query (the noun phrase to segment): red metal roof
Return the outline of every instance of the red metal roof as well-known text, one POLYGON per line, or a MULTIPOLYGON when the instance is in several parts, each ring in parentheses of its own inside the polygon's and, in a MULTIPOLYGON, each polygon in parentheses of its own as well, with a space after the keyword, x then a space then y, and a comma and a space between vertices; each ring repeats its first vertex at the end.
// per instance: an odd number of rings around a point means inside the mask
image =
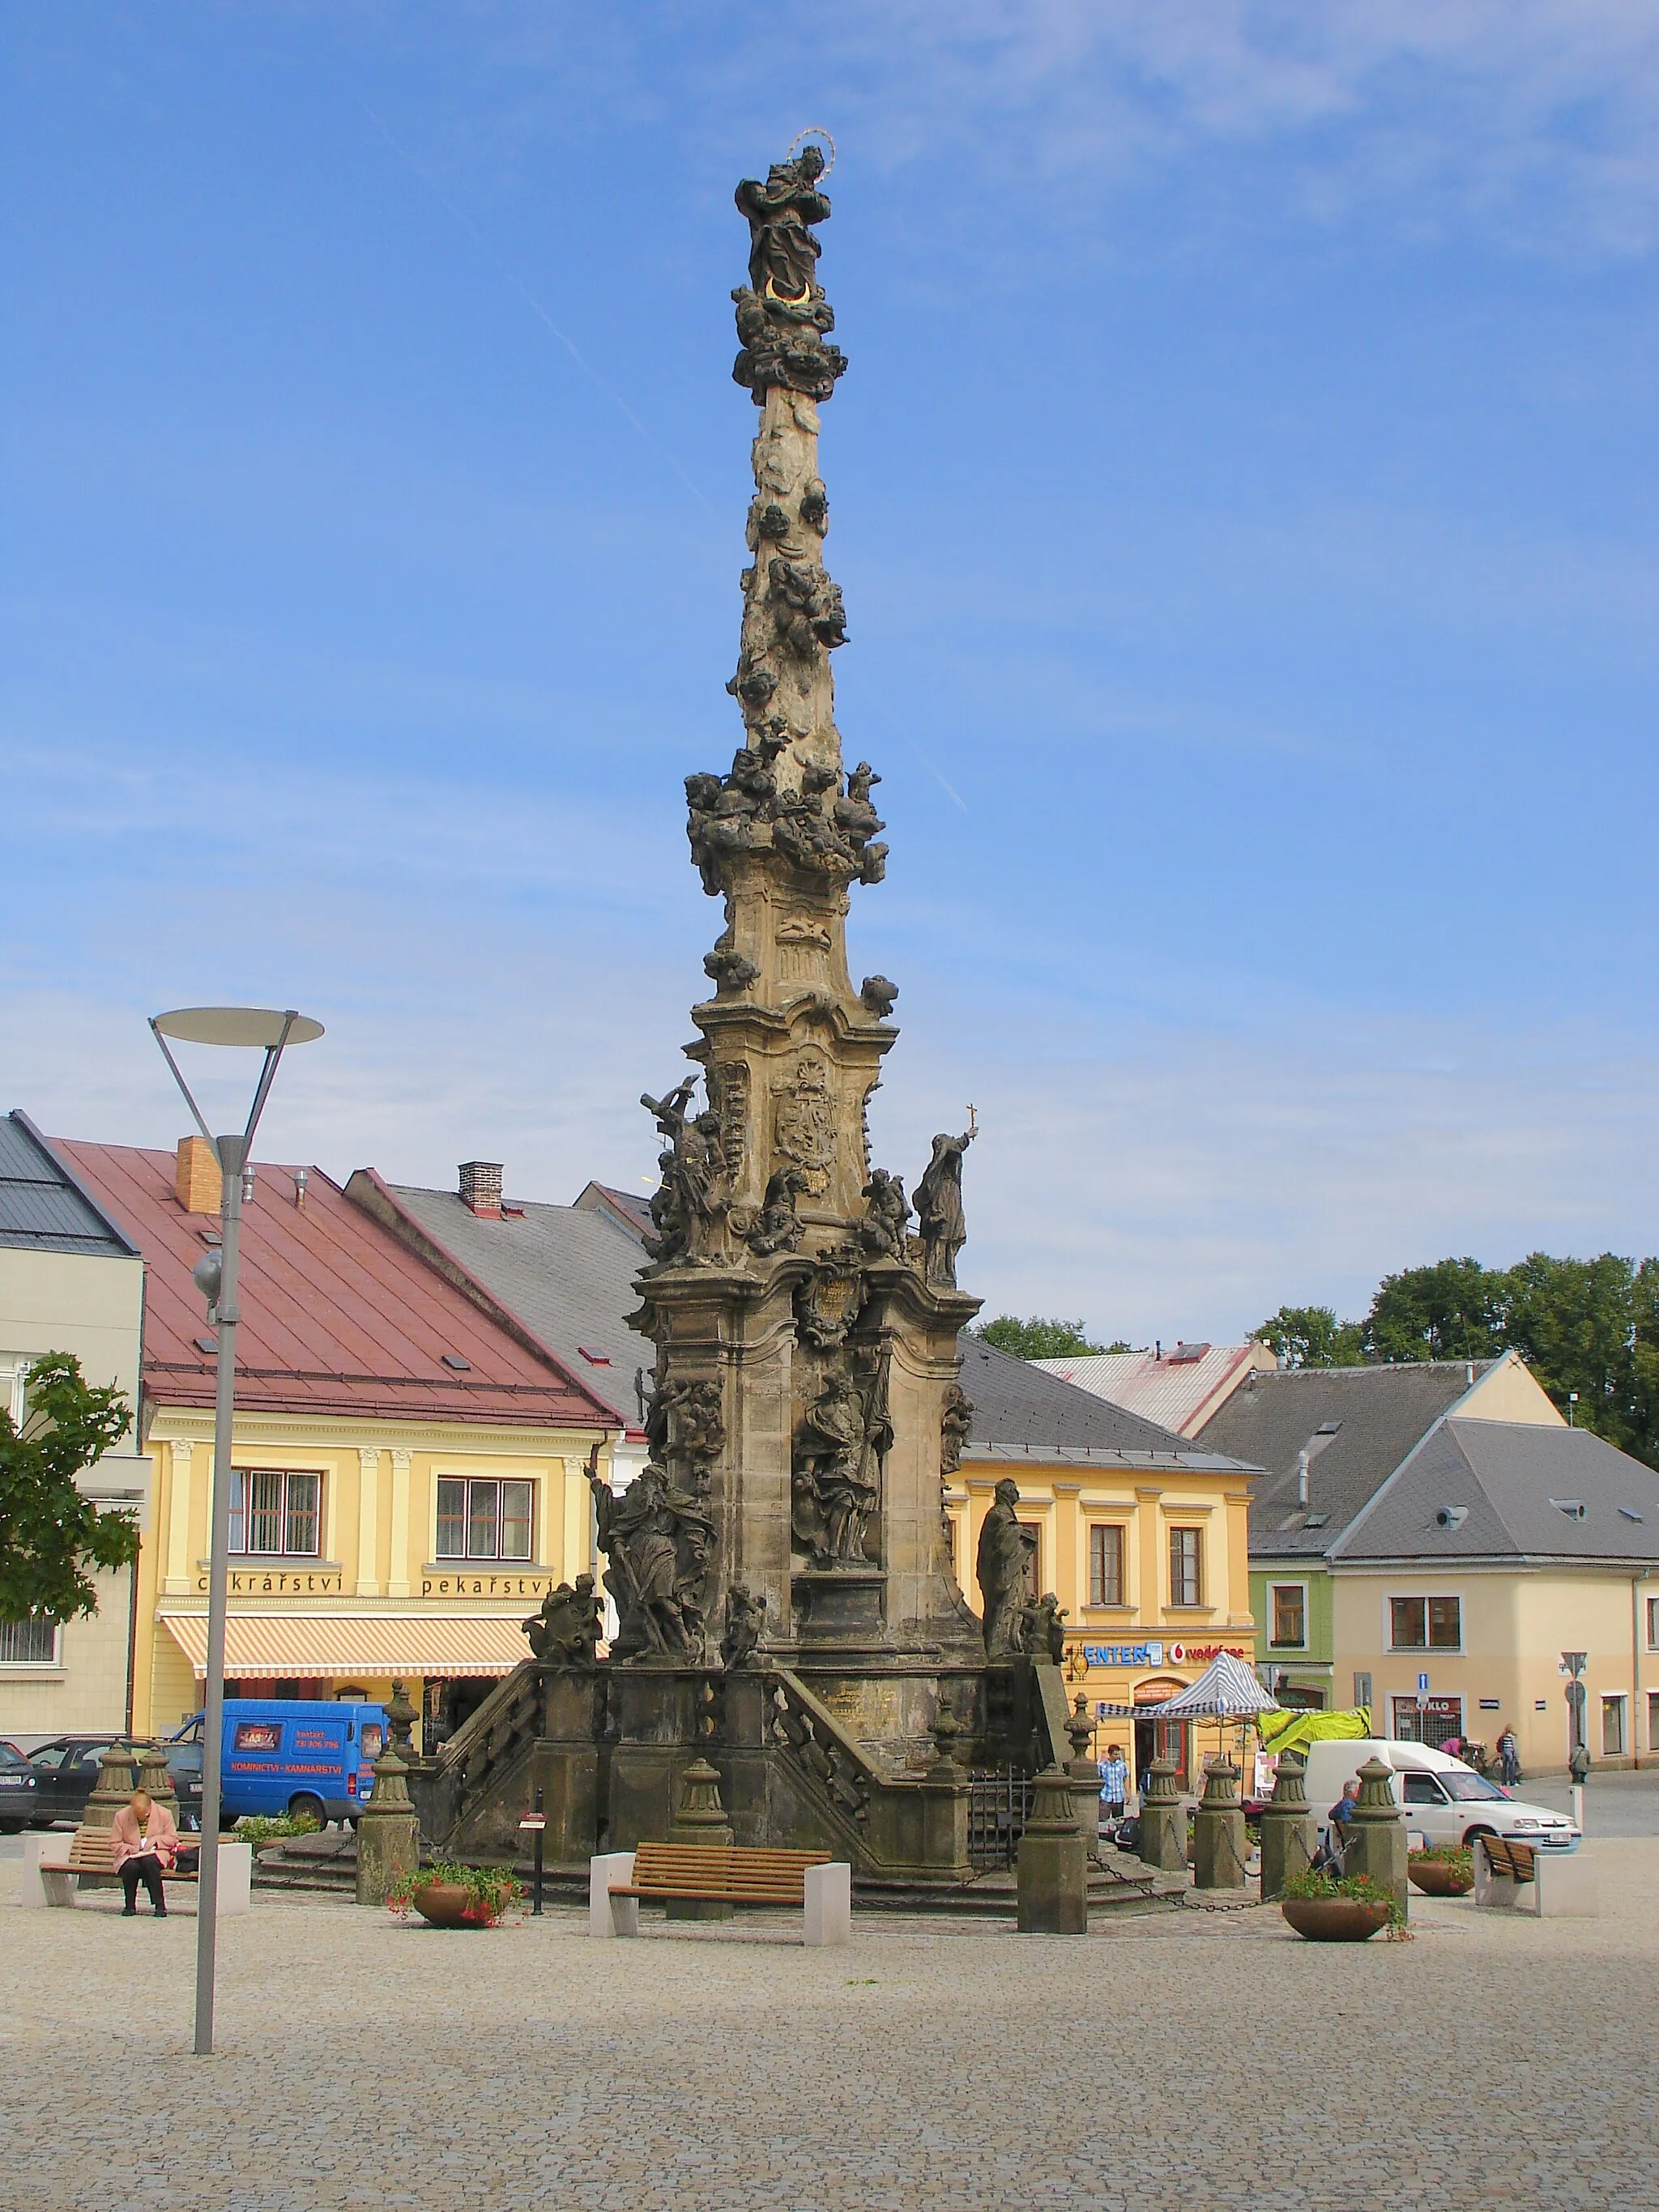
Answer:
MULTIPOLYGON (((304 1207, 295 1205, 294 1169, 258 1162, 253 1197, 244 1208, 240 1261, 237 1403, 241 1409, 613 1431, 617 1417, 557 1362, 520 1344, 311 1167, 304 1207), (445 1364, 445 1354, 467 1363, 465 1370, 445 1364)), ((147 1394, 159 1403, 197 1407, 214 1403, 216 1357, 196 1342, 212 1339, 191 1271, 217 1234, 217 1216, 185 1214, 175 1196, 173 1154, 71 1140, 60 1146, 100 1203, 143 1252, 146 1265, 142 1379, 147 1394)))

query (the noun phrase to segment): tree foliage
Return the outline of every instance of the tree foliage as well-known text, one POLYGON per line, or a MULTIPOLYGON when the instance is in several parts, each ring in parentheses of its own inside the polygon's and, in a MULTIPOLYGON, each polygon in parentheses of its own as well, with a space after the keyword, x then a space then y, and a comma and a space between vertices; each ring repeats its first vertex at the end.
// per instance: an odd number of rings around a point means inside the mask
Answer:
POLYGON ((1282 1364, 1290 1367, 1326 1367, 1359 1364, 1364 1358, 1363 1324, 1338 1322, 1334 1310, 1327 1306, 1296 1307, 1283 1306, 1251 1334, 1274 1352, 1282 1364))
POLYGON ((1586 1261, 1534 1253, 1510 1268, 1489 1268, 1470 1257, 1449 1258, 1388 1276, 1381 1282, 1363 1322, 1339 1323, 1331 1307, 1282 1307, 1254 1333, 1287 1364, 1305 1366, 1495 1358, 1509 1349, 1519 1352, 1560 1411, 1648 1464, 1659 1467, 1659 1259, 1631 1260, 1608 1252, 1586 1261))
POLYGON ((1127 1352, 1131 1347, 1121 1341, 1107 1346, 1089 1340, 1085 1322, 1035 1316, 1022 1319, 1005 1314, 981 1326, 974 1332, 995 1347, 1022 1359, 1088 1355, 1108 1352, 1127 1352))
POLYGON ((76 1358, 54 1352, 32 1363, 26 1413, 20 1430, 0 1408, 0 1620, 18 1621, 36 1615, 59 1621, 96 1612, 97 1595, 89 1569, 115 1570, 131 1564, 138 1555, 139 1531, 135 1516, 100 1510, 77 1489, 76 1479, 129 1432, 132 1414, 118 1389, 87 1385, 76 1358))

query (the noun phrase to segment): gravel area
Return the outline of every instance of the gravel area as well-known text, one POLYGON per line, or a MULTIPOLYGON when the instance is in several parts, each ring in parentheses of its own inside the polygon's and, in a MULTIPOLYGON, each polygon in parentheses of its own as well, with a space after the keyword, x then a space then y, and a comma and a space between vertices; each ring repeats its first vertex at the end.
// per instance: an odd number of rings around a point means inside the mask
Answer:
POLYGON ((1085 1939, 1019 1938, 1010 1926, 858 1916, 851 1949, 805 1952, 794 1915, 669 1931, 653 1915, 638 1942, 593 1943, 568 1909, 491 1932, 441 1933, 332 1899, 264 1895, 222 1930, 219 2055, 189 2055, 195 1923, 187 1894, 166 1923, 118 1917, 118 1896, 70 1912, 15 1911, 19 1868, 0 1863, 0 2055, 7 2201, 47 2212, 175 2206, 208 2212, 291 2212, 306 2206, 533 2208, 547 2212, 979 2212, 979 2208, 1387 2207, 1659 2207, 1659 2137, 1649 2057, 1659 1930, 1659 1840, 1590 1842, 1603 1887, 1599 1919, 1539 1923, 1455 1902, 1420 1905, 1411 1944, 1305 1945, 1273 1911, 1169 1911, 1110 1921, 1085 1939))

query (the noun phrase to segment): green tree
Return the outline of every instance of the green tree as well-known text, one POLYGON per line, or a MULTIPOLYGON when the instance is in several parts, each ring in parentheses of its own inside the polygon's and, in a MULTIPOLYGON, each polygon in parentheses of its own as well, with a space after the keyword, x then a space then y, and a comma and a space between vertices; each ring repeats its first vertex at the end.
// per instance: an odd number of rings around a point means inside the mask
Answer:
POLYGON ((1449 1259, 1383 1278, 1363 1327, 1366 1355, 1374 1360, 1402 1362, 1492 1358, 1506 1347, 1510 1281, 1508 1271, 1487 1269, 1473 1258, 1449 1259))
POLYGON ((16 1622, 35 1615, 59 1621, 96 1612, 97 1595, 88 1569, 114 1570, 133 1563, 139 1550, 139 1526, 131 1514, 101 1510, 76 1488, 76 1476, 98 1461, 131 1426, 131 1413, 118 1389, 87 1385, 76 1358, 53 1352, 33 1363, 27 1385, 27 1408, 21 1429, 0 1409, 0 1620, 16 1622))
POLYGON ((1087 1355, 1107 1352, 1127 1352, 1132 1347, 1121 1340, 1107 1346, 1089 1340, 1085 1322, 1035 1316, 1023 1319, 1006 1315, 997 1317, 974 1332, 999 1349, 1023 1359, 1087 1355))
POLYGON ((1651 1374, 1659 1354, 1654 1324, 1655 1262, 1636 1263, 1610 1253, 1582 1261, 1534 1253, 1510 1271, 1510 1342, 1527 1358, 1537 1378, 1562 1411, 1625 1450, 1650 1457, 1654 1443, 1651 1374))
POLYGON ((1327 1306, 1282 1307, 1250 1334, 1273 1351, 1282 1364, 1288 1367, 1329 1367, 1360 1364, 1364 1358, 1363 1324, 1349 1322, 1339 1322, 1334 1310, 1327 1306))

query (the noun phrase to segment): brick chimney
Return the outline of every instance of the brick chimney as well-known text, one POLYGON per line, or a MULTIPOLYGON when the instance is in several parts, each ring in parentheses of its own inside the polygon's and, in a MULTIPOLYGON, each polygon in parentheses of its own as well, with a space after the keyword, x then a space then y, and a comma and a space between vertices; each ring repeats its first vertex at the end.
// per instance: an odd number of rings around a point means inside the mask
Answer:
POLYGON ((500 1219, 502 1212, 503 1167, 501 1163, 475 1161, 461 1164, 459 1169, 459 1193, 463 1201, 474 1214, 481 1218, 500 1219))
POLYGON ((175 1166, 175 1196, 182 1209, 188 1214, 219 1215, 222 1200, 222 1176, 218 1159, 212 1147, 199 1135, 190 1135, 179 1139, 175 1166))

